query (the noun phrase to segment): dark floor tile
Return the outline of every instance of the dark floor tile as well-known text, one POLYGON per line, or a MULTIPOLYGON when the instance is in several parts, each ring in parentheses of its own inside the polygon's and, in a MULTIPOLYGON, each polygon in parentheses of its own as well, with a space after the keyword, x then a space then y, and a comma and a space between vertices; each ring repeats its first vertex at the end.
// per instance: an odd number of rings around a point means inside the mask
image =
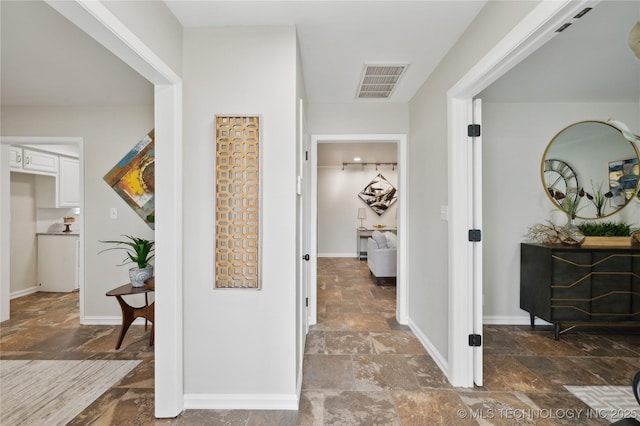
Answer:
POLYGON ((315 389, 355 389, 354 375, 352 361, 350 355, 305 355, 303 366, 303 379, 302 389, 308 390, 315 389))
POLYGON ((187 410, 174 419, 154 419, 154 347, 149 345, 149 331, 138 325, 132 326, 119 350, 114 348, 120 330, 118 326, 80 326, 78 293, 37 293, 11 301, 12 317, 0 327, 0 359, 137 359, 143 361, 118 383, 95 401, 73 420, 72 425, 296 425, 313 426, 336 425, 400 425, 529 424, 534 415, 539 425, 608 424, 604 419, 575 415, 587 406, 567 391, 563 385, 607 384, 627 386, 633 373, 640 368, 640 333, 624 330, 600 328, 596 331, 582 328, 563 334, 560 341, 555 341, 552 326, 485 325, 483 331, 484 359, 484 387, 453 388, 440 368, 424 349, 409 327, 396 322, 396 289, 393 279, 386 279, 378 287, 365 262, 350 258, 319 258, 317 321, 307 336, 299 410, 187 410), (574 417, 568 415, 549 418, 550 409, 572 410, 574 417), (493 418, 472 415, 492 412, 493 418), (495 417, 501 408, 507 415, 495 417), (526 414, 521 418, 514 418, 515 413, 526 414), (528 406, 538 411, 525 412, 528 406))
POLYGON ((463 425, 476 425, 479 423, 469 415, 468 408, 456 393, 448 391, 425 391, 421 392, 394 392, 392 393, 399 419, 402 425, 450 425, 454 426, 463 425))
POLYGON ((324 405, 323 420, 323 425, 387 425, 385 426, 401 425, 396 413, 393 399, 389 393, 382 392, 343 391, 345 392, 330 392, 325 395, 324 405))

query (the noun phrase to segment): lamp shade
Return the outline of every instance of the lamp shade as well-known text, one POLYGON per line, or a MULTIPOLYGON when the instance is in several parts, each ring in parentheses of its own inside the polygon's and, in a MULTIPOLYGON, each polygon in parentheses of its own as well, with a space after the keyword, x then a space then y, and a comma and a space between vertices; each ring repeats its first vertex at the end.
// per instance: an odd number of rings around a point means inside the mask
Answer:
POLYGON ((366 209, 364 208, 358 208, 358 213, 357 218, 360 219, 366 219, 366 209))

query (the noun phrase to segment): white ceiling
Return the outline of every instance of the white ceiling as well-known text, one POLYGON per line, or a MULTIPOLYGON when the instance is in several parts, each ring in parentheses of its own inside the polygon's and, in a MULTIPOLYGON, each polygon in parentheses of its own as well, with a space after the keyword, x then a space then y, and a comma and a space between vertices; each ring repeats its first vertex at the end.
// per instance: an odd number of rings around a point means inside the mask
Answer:
MULTIPOLYGON (((298 33, 307 92, 309 102, 407 102, 486 2, 477 0, 465 1, 227 1, 203 0, 199 1, 166 1, 167 5, 184 26, 295 25, 298 33), (410 63, 409 67, 390 100, 355 100, 355 94, 364 63, 410 63)), ((43 2, 1 0, 1 82, 0 99, 3 105, 87 105, 150 104, 153 99, 153 88, 149 83, 43 2)), ((607 1, 600 3, 584 17, 548 43, 481 94, 485 102, 512 101, 591 101, 612 102, 640 100, 640 64, 627 47, 626 39, 629 29, 640 17, 640 1, 607 1)))
POLYGON ((184 27, 264 26, 283 25, 295 25, 297 30, 308 98, 310 102, 356 102, 355 96, 365 64, 410 64, 390 100, 394 102, 408 102, 484 5, 486 1, 320 1, 200 1, 164 0, 184 27))
MULTIPOLYGON (((451 1, 165 1, 184 27, 218 26, 268 26, 295 25, 297 29, 309 102, 375 102, 380 100, 356 101, 355 94, 365 64, 409 63, 408 68, 391 98, 391 102, 407 102, 485 4, 486 0, 451 1)), ((152 88, 138 75, 41 1, 2 1, 1 39, 2 43, 2 103, 6 105, 65 105, 136 104, 152 102, 152 88)))
POLYGON ((14 1, 0 0, 0 45, 1 61, 0 100, 3 105, 30 106, 37 105, 144 105, 153 103, 153 86, 138 74, 44 2, 40 1, 14 1))
POLYGON ((599 3, 589 12, 520 63, 478 96, 485 102, 640 102, 640 63, 628 46, 628 38, 630 30, 640 19, 640 0, 618 1, 605 0, 599 3))

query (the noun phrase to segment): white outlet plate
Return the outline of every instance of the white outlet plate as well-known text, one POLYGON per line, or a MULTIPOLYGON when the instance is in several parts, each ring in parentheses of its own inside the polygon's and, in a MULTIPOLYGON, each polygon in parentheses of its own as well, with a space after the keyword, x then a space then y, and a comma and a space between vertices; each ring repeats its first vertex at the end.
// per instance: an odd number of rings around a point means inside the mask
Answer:
POLYGON ((109 213, 110 219, 117 219, 118 217, 118 213, 117 208, 113 207, 111 209, 110 207, 109 213))

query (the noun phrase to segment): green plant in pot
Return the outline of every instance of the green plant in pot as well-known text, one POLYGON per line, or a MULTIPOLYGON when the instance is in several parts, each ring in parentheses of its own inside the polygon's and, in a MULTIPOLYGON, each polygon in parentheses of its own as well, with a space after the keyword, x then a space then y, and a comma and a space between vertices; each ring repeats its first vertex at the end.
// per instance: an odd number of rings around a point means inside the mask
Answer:
POLYGON ((132 263, 136 264, 136 267, 130 268, 129 273, 131 284, 135 287, 140 287, 144 286, 144 282, 153 275, 153 267, 150 262, 154 256, 154 241, 127 235, 123 235, 127 240, 115 240, 101 241, 99 242, 110 244, 115 244, 115 246, 101 251, 100 253, 112 250, 122 250, 126 251, 127 257, 122 261, 122 265, 132 263))
POLYGON ((630 225, 622 222, 600 222, 598 223, 586 222, 578 225, 578 228, 585 237, 582 245, 591 246, 596 246, 600 245, 604 246, 613 245, 627 246, 632 244, 632 236, 637 230, 630 225))
POLYGON ((628 224, 620 222, 602 222, 598 223, 586 222, 578 225, 578 227, 584 236, 595 236, 618 237, 628 237, 632 235, 635 230, 628 224))

